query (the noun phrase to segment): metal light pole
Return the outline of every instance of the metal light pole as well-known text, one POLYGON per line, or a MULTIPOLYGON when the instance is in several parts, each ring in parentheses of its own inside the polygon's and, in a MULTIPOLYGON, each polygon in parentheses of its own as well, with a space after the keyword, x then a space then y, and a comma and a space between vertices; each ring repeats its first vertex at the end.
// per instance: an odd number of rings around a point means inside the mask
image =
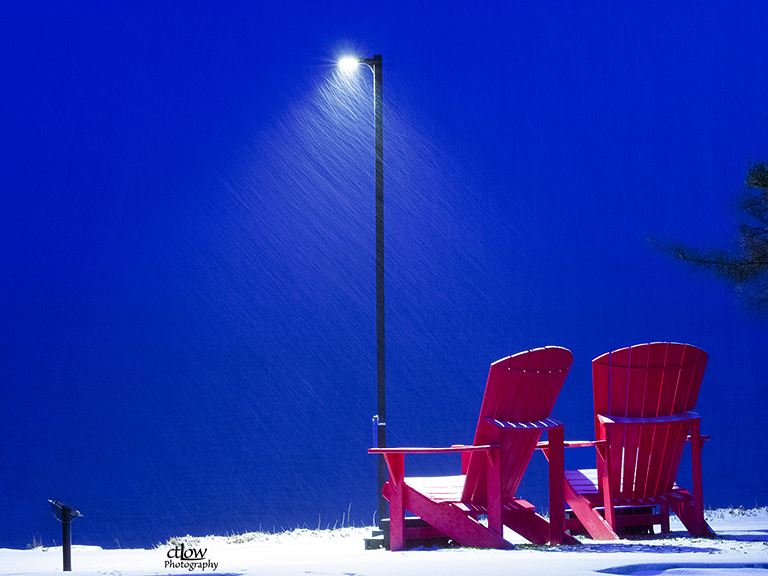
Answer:
MULTIPOLYGON (((375 230, 376 252, 376 322, 377 344, 377 447, 386 447, 385 352, 385 302, 384 247, 384 203, 383 180, 383 105, 382 82, 382 55, 375 55, 371 58, 362 59, 362 62, 370 67, 374 75, 374 116, 375 138, 375 230)), ((381 491, 388 477, 387 468, 383 456, 378 454, 378 497, 379 525, 382 526, 382 519, 387 515, 387 503, 381 491)), ((384 538, 388 540, 388 532, 384 538)))
MULTIPOLYGON (((348 71, 355 69, 362 63, 368 66, 374 74, 374 118, 375 140, 375 232, 376 254, 376 314, 377 358, 377 414, 373 417, 374 431, 373 441, 376 447, 386 447, 385 354, 385 295, 384 254, 384 203, 383 180, 383 105, 382 82, 382 55, 375 55, 371 58, 362 58, 352 57, 342 59, 339 63, 341 67, 348 71)), ((389 533, 388 526, 383 524, 383 519, 388 516, 387 500, 382 496, 382 488, 388 477, 387 467, 383 455, 377 455, 378 483, 378 504, 379 526, 383 533, 386 546, 389 542, 389 533)))

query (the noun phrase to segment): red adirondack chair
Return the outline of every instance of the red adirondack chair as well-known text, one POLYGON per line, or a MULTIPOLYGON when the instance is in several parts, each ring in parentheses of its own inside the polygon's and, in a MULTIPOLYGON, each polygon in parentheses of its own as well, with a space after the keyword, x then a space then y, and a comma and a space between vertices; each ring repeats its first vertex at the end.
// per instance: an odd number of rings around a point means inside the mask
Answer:
POLYGON ((709 355, 702 350, 688 344, 652 343, 633 346, 605 354, 592 361, 596 436, 596 442, 568 442, 567 446, 596 446, 597 469, 566 471, 565 499, 577 518, 567 520, 568 529, 585 529, 594 539, 615 539, 630 526, 651 528, 658 524, 663 532, 669 532, 669 511, 674 511, 693 537, 714 537, 703 516, 701 453, 704 438, 700 434, 700 417, 694 410, 709 355), (677 485, 675 480, 687 440, 691 442, 693 494, 677 485))
POLYGON ((384 455, 389 471, 389 480, 382 489, 390 508, 390 550, 404 550, 408 539, 438 536, 446 536, 465 547, 512 549, 511 543, 503 538, 503 525, 507 526, 534 543, 579 543, 565 532, 563 425, 549 417, 573 361, 571 351, 558 347, 545 347, 524 352, 499 360, 491 365, 473 445, 444 448, 372 448, 368 452, 384 455), (537 447, 546 451, 549 460, 550 502, 550 522, 535 513, 534 506, 514 495, 534 451, 537 447), (405 478, 405 454, 447 453, 462 452, 462 475, 434 478, 405 478), (406 509, 428 523, 427 529, 406 527, 405 518, 406 509), (477 521, 480 514, 487 514, 488 526, 477 521), (539 443, 541 433, 548 430, 548 442, 539 443))

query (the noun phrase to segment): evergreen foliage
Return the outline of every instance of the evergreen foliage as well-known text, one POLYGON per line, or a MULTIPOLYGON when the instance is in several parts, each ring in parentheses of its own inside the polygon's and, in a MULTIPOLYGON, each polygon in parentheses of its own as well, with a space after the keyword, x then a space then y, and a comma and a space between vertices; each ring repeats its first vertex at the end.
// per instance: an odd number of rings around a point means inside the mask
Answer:
POLYGON ((652 240, 653 244, 675 258, 712 273, 715 277, 725 280, 743 294, 753 309, 761 315, 768 316, 768 162, 750 163, 746 181, 746 191, 737 199, 736 206, 738 217, 738 244, 729 250, 719 248, 701 249, 673 240, 652 240))

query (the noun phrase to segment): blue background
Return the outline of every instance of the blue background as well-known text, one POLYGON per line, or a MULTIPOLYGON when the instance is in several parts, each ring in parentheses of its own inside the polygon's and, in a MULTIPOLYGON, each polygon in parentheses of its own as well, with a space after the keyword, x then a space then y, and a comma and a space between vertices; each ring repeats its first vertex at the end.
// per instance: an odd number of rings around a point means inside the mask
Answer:
MULTIPOLYGON (((590 361, 606 351, 646 341, 684 341, 703 347, 711 356, 698 406, 709 441, 704 460, 705 504, 712 507, 768 505, 768 463, 760 451, 768 386, 766 323, 748 312, 734 291, 653 249, 647 238, 671 236, 701 246, 728 246, 736 240, 732 201, 742 188, 749 162, 768 158, 767 5, 763 2, 527 2, 332 2, 194 3, 6 2, 0 8, 0 442, 2 454, 0 546, 22 548, 34 540, 60 543, 60 527, 48 512, 47 498, 63 500, 86 514, 73 525, 74 543, 147 547, 177 536, 372 522, 376 503, 375 460, 366 454, 376 405, 372 89, 371 72, 341 78, 334 63, 341 54, 384 55, 388 433, 390 445, 443 445, 471 441, 490 362, 543 344, 569 347, 577 359, 554 412, 571 440, 592 438, 590 361)), ((545 461, 537 454, 520 493, 546 509, 545 461)), ((450 472, 456 461, 408 461, 413 473, 450 472)), ((592 453, 568 454, 570 466, 588 466, 592 453)))

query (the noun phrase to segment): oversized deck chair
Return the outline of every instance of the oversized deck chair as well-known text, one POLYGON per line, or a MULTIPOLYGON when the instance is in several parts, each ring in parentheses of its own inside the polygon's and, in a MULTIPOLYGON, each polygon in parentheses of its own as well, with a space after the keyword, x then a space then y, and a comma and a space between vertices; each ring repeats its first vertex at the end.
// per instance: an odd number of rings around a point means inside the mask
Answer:
POLYGON ((384 454, 389 472, 389 480, 382 491, 390 506, 390 550, 404 550, 409 539, 446 536, 462 546, 469 547, 508 549, 514 546, 502 537, 504 525, 536 544, 579 543, 565 532, 563 425, 549 417, 573 361, 572 352, 561 347, 544 347, 524 352, 499 360, 491 365, 473 445, 444 448, 371 448, 369 453, 384 454), (549 521, 535 513, 534 506, 514 496, 531 457, 537 447, 545 451, 549 460, 550 506, 552 513, 549 521), (405 454, 461 452, 462 475, 433 478, 405 478, 405 454), (430 525, 423 528, 405 526, 406 509, 430 525), (539 443, 542 431, 548 431, 548 443, 539 443), (479 515, 487 515, 487 526, 477 520, 479 515))
POLYGON ((669 532, 669 512, 673 510, 693 537, 714 537, 703 516, 701 453, 704 438, 700 434, 700 417, 694 410, 708 359, 707 353, 691 345, 674 343, 653 343, 637 345, 607 353, 592 361, 596 442, 568 442, 567 446, 596 446, 597 469, 566 471, 565 498, 576 518, 567 520, 567 527, 572 530, 585 529, 594 539, 615 539, 638 528, 653 531, 653 526, 660 525, 662 533, 669 532), (687 440, 691 442, 693 494, 677 485, 675 480, 687 440))

